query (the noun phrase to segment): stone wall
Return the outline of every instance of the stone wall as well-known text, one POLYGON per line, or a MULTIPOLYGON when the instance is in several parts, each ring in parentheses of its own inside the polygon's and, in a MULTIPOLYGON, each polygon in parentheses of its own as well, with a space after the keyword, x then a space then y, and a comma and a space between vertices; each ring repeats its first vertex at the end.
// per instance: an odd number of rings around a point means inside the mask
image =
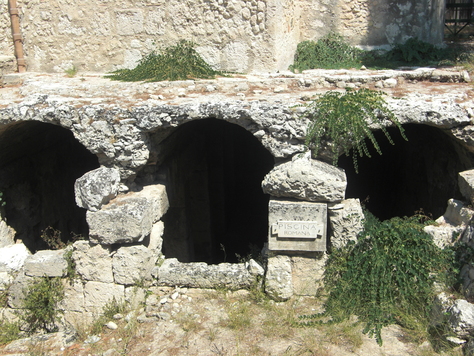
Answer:
MULTIPOLYGON (((209 63, 219 69, 240 72, 255 72, 285 70, 292 62, 296 45, 303 40, 320 38, 331 31, 342 33, 353 45, 376 46, 397 43, 413 36, 432 43, 442 43, 444 0, 414 0, 395 2, 384 0, 331 1, 327 0, 217 0, 167 1, 163 0, 119 1, 47 1, 19 0, 18 5, 21 12, 21 23, 26 58, 29 71, 61 72, 74 66, 81 71, 93 71, 104 72, 119 68, 131 68, 145 55, 156 49, 173 44, 182 39, 195 41, 199 45, 198 50, 209 63)), ((7 12, 7 0, 0 2, 0 28, 7 36, 0 40, 0 54, 13 55, 9 16, 7 12)))

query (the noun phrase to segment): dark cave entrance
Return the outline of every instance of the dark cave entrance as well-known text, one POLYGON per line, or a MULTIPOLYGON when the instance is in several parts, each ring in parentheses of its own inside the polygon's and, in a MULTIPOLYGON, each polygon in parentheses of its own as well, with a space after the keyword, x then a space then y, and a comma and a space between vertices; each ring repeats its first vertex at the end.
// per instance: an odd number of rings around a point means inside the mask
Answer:
POLYGON ((0 129, 0 190, 6 203, 2 210, 8 224, 16 230, 16 239, 21 240, 31 252, 50 248, 40 237, 42 231, 49 227, 61 232, 61 238, 63 242, 71 241, 73 234, 88 235, 88 228, 85 217, 86 210, 78 207, 75 202, 74 191, 74 181, 88 171, 99 167, 98 159, 73 137, 72 132, 56 125, 37 122, 22 122, 6 125, 0 129))
POLYGON ((440 129, 424 125, 409 124, 403 125, 408 141, 403 140, 397 128, 388 128, 389 133, 394 141, 395 145, 389 143, 382 131, 374 132, 375 137, 381 148, 382 155, 377 154, 374 149, 370 150, 372 158, 359 158, 359 173, 356 175, 352 162, 352 157, 341 156, 338 165, 346 170, 348 182, 346 198, 359 198, 370 212, 380 219, 384 220, 397 216, 410 216, 421 209, 426 214, 431 214, 435 219, 444 214, 449 198, 462 199, 458 187, 458 172, 472 168, 473 164, 473 156, 453 138, 440 129))
POLYGON ((274 166, 274 158, 251 133, 238 125, 215 119, 205 119, 189 122, 179 127, 160 144, 160 152, 165 155, 159 171, 165 171, 170 208, 163 218, 165 229, 163 240, 163 252, 167 258, 175 257, 182 262, 206 262, 212 264, 224 262, 239 262, 239 256, 245 257, 255 251, 260 252, 267 239, 269 197, 262 192, 261 185, 263 178, 274 166))

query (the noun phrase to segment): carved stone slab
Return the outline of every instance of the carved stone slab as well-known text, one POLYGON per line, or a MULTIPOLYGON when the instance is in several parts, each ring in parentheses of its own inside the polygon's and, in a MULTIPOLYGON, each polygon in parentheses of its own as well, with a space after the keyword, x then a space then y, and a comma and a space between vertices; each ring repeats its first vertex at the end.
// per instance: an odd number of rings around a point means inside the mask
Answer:
POLYGON ((269 251, 300 251, 305 252, 326 251, 327 227, 327 204, 298 201, 287 201, 271 199, 269 203, 269 251))

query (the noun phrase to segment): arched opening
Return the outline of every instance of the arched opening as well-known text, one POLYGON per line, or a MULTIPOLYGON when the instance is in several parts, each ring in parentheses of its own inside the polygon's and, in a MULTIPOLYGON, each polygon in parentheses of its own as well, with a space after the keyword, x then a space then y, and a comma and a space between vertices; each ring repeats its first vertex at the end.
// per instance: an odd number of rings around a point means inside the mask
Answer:
POLYGON ((165 172, 170 208, 163 218, 165 225, 163 251, 167 258, 174 257, 183 262, 205 262, 213 264, 223 262, 238 262, 239 256, 244 257, 256 250, 260 251, 267 238, 269 197, 262 193, 261 184, 263 177, 274 167, 274 158, 251 133, 239 126, 215 119, 205 119, 189 122, 179 127, 168 137, 160 143, 159 150, 163 158, 160 172, 165 172))
POLYGON ((410 216, 421 209, 426 214, 431 214, 434 219, 444 214, 449 198, 461 198, 458 187, 458 172, 471 168, 473 164, 473 159, 470 153, 451 137, 440 129, 423 125, 410 124, 403 125, 408 141, 403 140, 396 127, 388 130, 396 145, 391 145, 380 130, 373 133, 381 149, 382 155, 377 154, 374 149, 370 150, 372 158, 359 158, 359 173, 356 175, 352 162, 352 157, 340 156, 339 166, 345 169, 347 175, 348 183, 346 198, 358 198, 363 201, 367 209, 382 220, 397 216, 410 216))
POLYGON ((76 140, 70 131, 55 125, 38 122, 21 122, 8 125, 0 129, 0 190, 3 194, 4 201, 3 214, 8 224, 16 230, 16 239, 21 239, 31 252, 49 248, 47 244, 40 238, 42 231, 49 227, 61 232, 61 238, 63 242, 69 241, 75 233, 87 236, 88 228, 85 218, 85 210, 76 206, 74 195, 74 186, 75 180, 88 171, 99 167, 98 159, 76 140))

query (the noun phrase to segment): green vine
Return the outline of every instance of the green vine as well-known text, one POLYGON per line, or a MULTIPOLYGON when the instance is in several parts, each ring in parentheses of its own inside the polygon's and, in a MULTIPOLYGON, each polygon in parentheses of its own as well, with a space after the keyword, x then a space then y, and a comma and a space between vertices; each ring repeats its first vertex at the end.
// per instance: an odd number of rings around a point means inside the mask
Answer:
POLYGON ((147 81, 151 82, 168 80, 173 81, 199 78, 204 79, 212 79, 219 75, 224 75, 224 73, 213 69, 194 49, 195 45, 192 41, 181 40, 174 46, 167 47, 159 54, 153 52, 142 59, 134 69, 123 69, 117 70, 106 76, 106 78, 122 81, 147 81))
POLYGON ((383 154, 371 130, 378 129, 382 130, 391 144, 393 142, 385 126, 387 124, 392 124, 398 127, 402 136, 406 140, 403 129, 393 113, 387 108, 382 92, 366 89, 362 89, 355 91, 347 89, 345 93, 334 91, 329 91, 306 104, 306 110, 301 116, 310 120, 306 136, 306 145, 313 151, 313 155, 317 156, 324 144, 329 144, 332 157, 332 164, 337 164, 339 155, 343 153, 349 156, 351 148, 353 161, 356 172, 358 172, 358 163, 357 158, 365 156, 371 157, 367 144, 367 138, 378 153, 383 154))
POLYGON ((351 243, 346 248, 334 251, 331 255, 327 265, 324 279, 325 287, 329 294, 325 306, 326 311, 322 314, 300 316, 301 324, 308 326, 321 323, 324 318, 330 317, 331 322, 339 322, 356 314, 365 325, 364 332, 375 337, 378 343, 382 344, 381 329, 390 324, 397 323, 409 329, 422 325, 427 331, 430 307, 433 299, 433 284, 434 280, 445 276, 451 263, 452 253, 439 249, 433 242, 430 236, 422 230, 426 223, 421 223, 417 216, 409 218, 394 218, 382 222, 366 211, 365 228, 357 243, 351 243))

